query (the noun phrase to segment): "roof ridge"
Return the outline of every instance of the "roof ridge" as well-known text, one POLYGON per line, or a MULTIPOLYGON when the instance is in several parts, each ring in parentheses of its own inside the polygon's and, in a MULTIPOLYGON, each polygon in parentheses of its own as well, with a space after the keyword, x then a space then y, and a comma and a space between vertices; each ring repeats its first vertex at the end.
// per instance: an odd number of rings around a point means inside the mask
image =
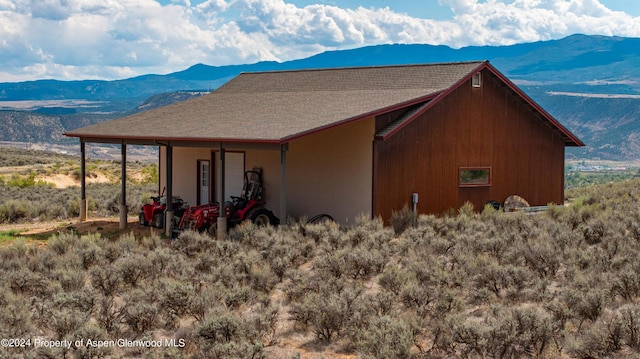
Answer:
POLYGON ((397 68, 419 67, 442 66, 465 65, 489 63, 489 60, 469 60, 467 61, 437 62, 427 63, 398 64, 382 65, 372 65, 350 66, 319 68, 290 69, 255 71, 243 71, 238 75, 261 74, 289 73, 302 72, 311 72, 334 71, 343 71, 363 69, 397 68))

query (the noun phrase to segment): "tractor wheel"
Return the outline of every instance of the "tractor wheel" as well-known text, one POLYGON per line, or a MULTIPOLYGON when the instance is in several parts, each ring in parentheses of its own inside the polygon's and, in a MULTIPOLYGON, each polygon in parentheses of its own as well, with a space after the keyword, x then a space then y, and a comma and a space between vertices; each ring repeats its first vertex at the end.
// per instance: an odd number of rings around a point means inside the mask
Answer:
POLYGON ((139 217, 139 221, 140 225, 144 226, 148 226, 149 224, 149 222, 147 222, 145 216, 143 212, 140 212, 139 217))
POLYGON ((257 208, 251 210, 247 215, 246 219, 250 220, 254 224, 258 226, 265 226, 269 224, 275 226, 279 224, 278 218, 270 211, 265 208, 261 207, 257 208))
POLYGON ((154 227, 159 228, 163 228, 164 221, 163 214, 164 213, 155 213, 153 217, 153 221, 152 223, 154 227))
POLYGON ((309 224, 321 224, 329 222, 335 222, 334 218, 328 214, 322 213, 324 214, 319 214, 312 217, 306 222, 309 224))

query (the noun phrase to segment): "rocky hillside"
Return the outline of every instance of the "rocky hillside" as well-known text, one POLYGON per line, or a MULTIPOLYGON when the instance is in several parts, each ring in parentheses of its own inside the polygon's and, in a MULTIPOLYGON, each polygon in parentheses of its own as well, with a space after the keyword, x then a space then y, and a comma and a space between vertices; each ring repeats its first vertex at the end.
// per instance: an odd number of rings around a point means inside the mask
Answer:
POLYGON ((455 49, 444 46, 422 45, 381 45, 349 50, 325 52, 308 58, 281 63, 271 62, 217 67, 198 64, 183 71, 165 75, 148 75, 115 81, 35 81, 19 83, 0 83, 0 109, 19 109, 23 111, 36 111, 38 115, 24 113, 0 112, 0 124, 5 130, 0 135, 0 141, 61 141, 63 131, 145 110, 190 98, 214 89, 241 72, 303 69, 329 67, 362 66, 478 60, 488 60, 587 144, 587 148, 567 149, 568 158, 634 161, 640 158, 640 66, 640 39, 599 36, 574 35, 563 39, 499 47, 486 46, 455 49), (28 102, 28 108, 18 107, 28 102))

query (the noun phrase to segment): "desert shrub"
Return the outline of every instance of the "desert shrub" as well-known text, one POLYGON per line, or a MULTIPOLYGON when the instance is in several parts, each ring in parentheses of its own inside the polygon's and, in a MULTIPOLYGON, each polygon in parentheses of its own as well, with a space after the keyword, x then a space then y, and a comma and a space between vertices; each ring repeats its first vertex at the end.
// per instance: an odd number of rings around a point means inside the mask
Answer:
POLYGON ((159 179, 159 174, 158 165, 154 163, 153 164, 143 167, 142 172, 142 177, 140 181, 141 184, 157 184, 159 179))
POLYGON ((48 247, 55 252, 60 255, 64 255, 68 251, 75 246, 81 241, 78 236, 72 233, 62 233, 57 235, 53 235, 48 241, 48 247))
POLYGON ((305 327, 310 327, 318 339, 329 342, 338 337, 348 324, 350 319, 354 312, 356 301, 362 293, 361 289, 349 285, 343 286, 338 292, 334 282, 328 285, 324 284, 319 288, 317 292, 312 292, 305 296, 301 302, 292 304, 291 309, 292 319, 305 327))
POLYGON ((53 332, 57 340, 61 340, 84 325, 89 319, 90 312, 85 312, 72 308, 61 306, 56 306, 51 311, 47 321, 46 322, 47 327, 53 332))
POLYGON ((486 339, 491 330, 491 328, 476 317, 470 317, 466 315, 456 314, 445 318, 444 325, 444 329, 437 337, 434 345, 452 354, 457 354, 463 357, 482 357, 486 346, 486 339))
POLYGON ((579 320, 581 325, 584 320, 588 320, 592 322, 596 321, 602 313, 607 301, 608 295, 607 291, 601 287, 596 287, 592 288, 571 288, 563 292, 562 299, 567 305, 579 320))
POLYGON ((220 288, 209 286, 205 286, 197 289, 194 294, 189 297, 185 311, 186 313, 198 322, 203 322, 213 302, 214 303, 219 303, 220 288))
POLYGON ((326 276, 330 276, 334 278, 339 278, 343 276, 347 270, 346 265, 346 253, 350 250, 345 249, 337 252, 324 254, 317 257, 313 265, 315 270, 322 273, 326 276))
POLYGON ((621 297, 626 301, 634 301, 640 294, 640 278, 637 271, 628 267, 626 267, 612 273, 611 288, 612 293, 621 297))
POLYGON ((55 286, 56 283, 50 281, 42 274, 33 272, 26 268, 21 269, 16 271, 12 271, 6 274, 4 278, 3 278, 8 286, 14 293, 39 297, 43 298, 44 297, 49 298, 57 289, 55 286))
POLYGON ((149 278, 156 279, 162 277, 166 275, 165 271, 166 271, 175 254, 171 252, 171 248, 160 246, 152 250, 151 250, 146 254, 151 266, 150 269, 150 273, 148 273, 149 278))
POLYGON ((381 287, 391 292, 395 295, 399 295, 403 287, 408 281, 412 279, 412 275, 407 271, 403 269, 396 266, 390 266, 382 273, 378 279, 378 283, 379 283, 381 287))
POLYGON ((121 279, 123 283, 135 288, 144 279, 148 277, 152 274, 153 264, 150 258, 140 253, 133 253, 128 256, 119 260, 114 263, 116 268, 117 274, 121 279))
POLYGON ((614 319, 611 321, 599 321, 589 328, 579 336, 577 336, 568 341, 567 353, 573 357, 586 359, 591 358, 603 358, 618 357, 617 355, 621 350, 623 342, 623 327, 621 322, 614 319))
POLYGON ((545 357, 553 338, 553 334, 551 316, 544 311, 529 307, 503 307, 498 305, 493 307, 480 317, 457 314, 447 316, 442 324, 436 324, 435 337, 433 348, 456 356, 506 358, 537 357, 545 357))
POLYGON ((213 308, 207 315, 202 322, 195 330, 195 335, 200 344, 200 348, 198 356, 204 358, 260 358, 264 357, 264 345, 261 340, 261 334, 256 329, 259 327, 249 318, 244 318, 230 311, 220 308, 213 308))
POLYGON ((141 335, 154 329, 158 323, 158 309, 150 297, 150 294, 140 289, 134 289, 124 295, 124 303, 121 313, 123 322, 126 323, 131 330, 138 335, 141 335))
POLYGON ((100 294, 96 296, 94 313, 96 321, 101 329, 108 333, 113 338, 117 338, 120 332, 121 314, 122 316, 122 308, 116 304, 114 297, 100 294))
POLYGON ((432 287, 426 286, 416 280, 411 280, 406 283, 402 287, 399 295, 401 300, 405 307, 417 310, 419 316, 426 316, 430 309, 430 304, 436 299, 437 291, 432 287))
POLYGON ((379 251, 373 250, 359 246, 355 248, 345 248, 330 254, 321 255, 314 264, 314 268, 322 272, 335 277, 347 276, 353 279, 364 278, 368 278, 382 271, 387 261, 387 257, 379 251))
POLYGON ((98 244, 101 250, 103 260, 107 263, 103 263, 103 265, 113 265, 113 263, 123 255, 123 248, 116 243, 111 241, 104 240, 100 240, 98 244))
POLYGON ((270 265, 261 261, 257 261, 252 267, 249 275, 250 285, 253 290, 267 293, 272 290, 279 280, 280 276, 275 274, 272 270, 270 265))
POLYGON ((74 292, 78 291, 83 288, 85 284, 86 274, 84 271, 77 270, 73 268, 57 268, 52 274, 52 279, 53 279, 59 282, 63 290, 67 292, 74 292))
MULTIPOLYGON (((17 186, 10 186, 6 184, 0 184, 0 223, 12 223, 35 219, 45 220, 75 217, 79 214, 79 191, 77 187, 72 187, 60 189, 45 185, 36 184, 32 186, 23 187, 17 186)), ((106 216, 115 214, 119 212, 120 190, 120 184, 109 184, 99 183, 87 185, 87 191, 88 209, 90 213, 99 216, 106 216)), ((149 196, 142 193, 152 193, 157 190, 153 184, 136 185, 132 184, 127 187, 127 199, 129 208, 139 208, 149 196)))
MULTIPOLYGON (((302 271, 298 269, 290 271, 291 272, 287 273, 288 285, 283 288, 286 297, 289 302, 300 301, 312 288, 316 288, 320 286, 315 283, 318 279, 315 277, 310 276, 307 272, 302 271)), ((330 281, 334 279, 329 279, 330 281)))
MULTIPOLYGON (((113 348, 109 347, 98 347, 85 345, 78 347, 74 347, 74 357, 80 359, 99 359, 108 358, 113 355, 113 348)), ((70 337, 75 339, 79 338, 97 340, 104 340, 108 337, 106 332, 99 327, 91 323, 86 323, 77 329, 70 337)))
POLYGON ((622 329, 622 334, 624 343, 636 351, 640 350, 640 306, 636 304, 628 304, 621 307, 617 310, 617 318, 616 318, 622 329))
POLYGON ((80 262, 83 269, 86 270, 99 263, 104 260, 105 254, 103 250, 96 242, 92 237, 81 237, 84 245, 79 248, 77 252, 80 258, 80 262))
POLYGON ((552 246, 551 241, 534 241, 536 242, 523 243, 519 245, 515 245, 514 251, 516 256, 523 258, 530 269, 538 274, 542 278, 553 277, 559 269, 561 262, 556 250, 552 246))
POLYGON ((382 272, 388 260, 385 252, 371 248, 366 248, 362 246, 358 246, 357 248, 344 252, 345 255, 346 275, 354 279, 362 278, 365 279, 382 272))
POLYGON ((493 357, 505 358, 503 357, 516 358, 525 357, 531 355, 535 357, 543 357, 547 348, 550 344, 553 336, 551 318, 549 314, 544 311, 540 311, 535 308, 525 307, 514 307, 508 308, 494 307, 488 322, 490 329, 487 333, 486 342, 486 351, 493 357))
POLYGON ((406 230, 417 225, 417 214, 412 211, 406 204, 402 209, 398 211, 394 210, 390 219, 390 222, 395 234, 400 235, 406 230))
POLYGON ((474 206, 471 202, 467 201, 458 209, 458 214, 461 216, 474 217, 476 214, 474 206))
POLYGON ((267 262, 273 273, 278 279, 278 281, 282 281, 287 271, 292 269, 304 263, 311 257, 315 250, 315 241, 303 236, 297 228, 282 228, 263 239, 258 243, 252 244, 251 247, 259 251, 263 260, 267 262))
MULTIPOLYGON (((361 317, 380 316, 392 316, 396 315, 400 312, 396 307, 397 302, 395 296, 391 293, 383 291, 367 294, 363 294, 358 301, 355 312, 361 317)), ((351 320, 357 322, 356 318, 351 320)), ((359 323, 355 323, 356 327, 359 323)))
POLYGON ((0 205, 0 221, 3 223, 11 223, 18 222, 25 219, 31 218, 32 208, 31 204, 24 200, 9 199, 1 204, 0 205))
POLYGON ((5 287, 0 287, 0 335, 4 338, 22 338, 27 336, 32 330, 32 318, 28 304, 22 297, 13 293, 5 287))
POLYGON ((164 276, 168 277, 179 278, 194 280, 197 276, 193 261, 185 256, 171 250, 167 251, 166 256, 160 252, 160 256, 156 258, 154 264, 157 268, 158 266, 165 265, 163 272, 164 276))
POLYGON ((356 218, 355 225, 347 229, 346 235, 348 243, 353 247, 361 246, 375 250, 382 251, 394 237, 394 233, 390 228, 384 227, 384 222, 380 217, 372 218, 362 215, 361 215, 356 218))
POLYGON ((181 318, 189 312, 189 304, 190 300, 195 294, 195 290, 192 284, 167 278, 162 280, 159 285, 159 307, 164 320, 173 328, 181 318))
POLYGON ((242 305, 249 302, 257 297, 253 290, 250 286, 244 285, 245 286, 239 285, 241 286, 233 286, 229 288, 225 288, 221 289, 220 299, 225 306, 231 309, 237 309, 242 305))
POLYGON ((205 234, 192 231, 183 231, 178 237, 178 238, 172 241, 172 245, 174 249, 185 254, 188 257, 192 257, 199 253, 205 252, 209 250, 216 245, 212 238, 205 234))
POLYGON ((73 268, 72 264, 73 260, 68 258, 62 257, 50 250, 43 250, 36 247, 30 247, 27 252, 26 265, 31 272, 36 272, 44 275, 49 276, 52 271, 58 267, 64 266, 73 268))
POLYGON ((419 331, 419 327, 418 323, 410 318, 396 318, 388 316, 376 317, 370 319, 364 327, 352 332, 350 336, 351 341, 355 348, 356 352, 364 358, 412 358, 411 348, 413 347, 415 339, 419 331))
POLYGON ((489 290, 498 298, 505 298, 511 301, 523 300, 527 289, 533 288, 537 283, 535 276, 527 267, 514 266, 509 264, 505 265, 501 265, 496 262, 490 262, 477 269, 476 273, 473 277, 477 287, 480 289, 484 288, 489 290))
POLYGON ((304 233, 305 237, 312 239, 317 245, 321 245, 323 247, 328 247, 334 250, 343 246, 344 237, 340 225, 332 221, 321 222, 323 223, 311 224, 306 224, 304 227, 304 233))
POLYGON ((106 297, 111 297, 120 291, 122 284, 122 279, 116 267, 112 266, 97 266, 91 268, 89 272, 91 283, 92 286, 106 297))
POLYGON ((21 188, 27 188, 37 186, 51 187, 51 185, 43 181, 38 181, 35 179, 37 174, 33 171, 31 171, 26 175, 21 175, 17 173, 13 173, 10 178, 6 183, 7 186, 11 186, 21 188))

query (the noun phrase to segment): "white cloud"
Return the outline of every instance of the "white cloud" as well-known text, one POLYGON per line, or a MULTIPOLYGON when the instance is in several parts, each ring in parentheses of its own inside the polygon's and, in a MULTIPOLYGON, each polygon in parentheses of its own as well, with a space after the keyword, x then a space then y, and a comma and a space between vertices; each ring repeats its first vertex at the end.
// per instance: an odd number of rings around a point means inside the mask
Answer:
POLYGON ((256 62, 262 60, 288 60, 312 55, 321 51, 385 43, 419 43, 442 44, 457 47, 472 45, 500 45, 559 38, 575 33, 597 34, 640 37, 640 18, 609 10, 597 0, 438 0, 452 10, 454 17, 446 21, 418 18, 395 12, 389 8, 363 8, 349 9, 320 4, 298 7, 283 0, 208 0, 195 5, 189 0, 174 0, 163 6, 152 0, 0 0, 0 81, 42 78, 76 79, 81 78, 119 78, 148 73, 164 73, 183 69, 196 63, 219 65, 256 62))

